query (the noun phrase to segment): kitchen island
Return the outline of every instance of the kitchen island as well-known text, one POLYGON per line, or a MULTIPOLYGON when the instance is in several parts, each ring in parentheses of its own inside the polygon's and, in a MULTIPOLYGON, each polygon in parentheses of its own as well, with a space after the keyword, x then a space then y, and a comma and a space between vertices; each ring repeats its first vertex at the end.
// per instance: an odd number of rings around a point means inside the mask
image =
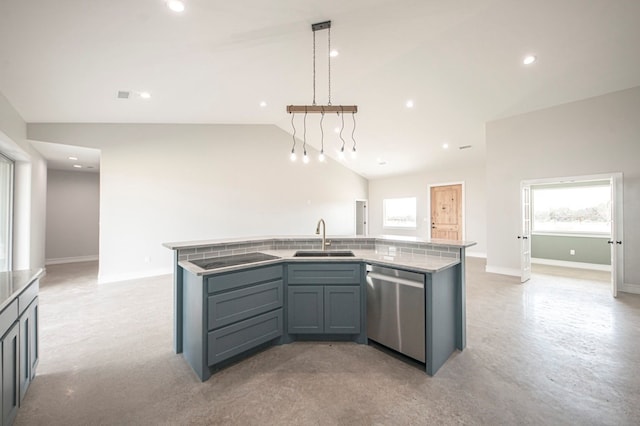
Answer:
POLYGON ((213 372, 254 352, 275 344, 284 344, 298 340, 346 340, 367 344, 367 287, 372 287, 367 270, 375 266, 400 273, 413 273, 420 277, 425 291, 421 302, 425 312, 420 317, 424 324, 423 338, 424 358, 413 357, 424 363, 426 373, 433 375, 456 349, 461 351, 466 347, 465 289, 465 249, 476 243, 463 241, 433 240, 391 236, 369 237, 332 237, 323 254, 320 238, 282 236, 169 243, 163 245, 174 251, 174 351, 183 355, 201 380, 207 380, 213 372))

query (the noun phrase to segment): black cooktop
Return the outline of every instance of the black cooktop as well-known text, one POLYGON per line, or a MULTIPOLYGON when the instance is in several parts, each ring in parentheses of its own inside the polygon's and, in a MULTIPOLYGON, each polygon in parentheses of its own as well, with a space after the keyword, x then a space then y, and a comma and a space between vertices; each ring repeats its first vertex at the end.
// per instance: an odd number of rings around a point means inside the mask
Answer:
POLYGON ((238 265, 276 259, 280 257, 257 252, 250 253, 227 256, 197 260, 191 260, 190 262, 198 266, 203 269, 207 270, 238 265))

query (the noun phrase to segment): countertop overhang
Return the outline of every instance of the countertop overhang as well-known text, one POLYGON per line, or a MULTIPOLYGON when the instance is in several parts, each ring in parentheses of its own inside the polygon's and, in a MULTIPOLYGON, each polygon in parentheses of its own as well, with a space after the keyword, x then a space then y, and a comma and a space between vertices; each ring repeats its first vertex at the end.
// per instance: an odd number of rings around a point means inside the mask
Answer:
POLYGON ((42 267, 37 269, 21 270, 2 272, 0 272, 0 311, 2 310, 30 284, 37 279, 42 277, 46 273, 42 267))
MULTIPOLYGON (((293 242, 301 240, 308 240, 311 238, 319 239, 319 236, 315 235, 287 236, 242 237, 219 239, 179 242, 172 242, 162 243, 163 246, 172 250, 177 250, 206 247, 220 244, 245 243, 254 243, 293 242)), ((332 239, 362 241, 365 242, 386 244, 393 243, 409 243, 430 244, 443 247, 451 247, 464 248, 476 245, 476 242, 459 240, 435 239, 424 239, 416 237, 404 236, 384 235, 373 237, 329 235, 325 237, 328 241, 332 239)))
POLYGON ((303 262, 328 263, 349 263, 358 262, 403 269, 426 273, 435 273, 460 263, 460 258, 444 258, 424 255, 416 256, 391 256, 377 253, 373 250, 353 250, 354 257, 294 257, 296 250, 262 250, 258 252, 279 257, 275 259, 212 269, 204 269, 187 260, 178 261, 178 265, 184 269, 198 276, 216 274, 235 271, 253 267, 272 265, 282 263, 303 262))

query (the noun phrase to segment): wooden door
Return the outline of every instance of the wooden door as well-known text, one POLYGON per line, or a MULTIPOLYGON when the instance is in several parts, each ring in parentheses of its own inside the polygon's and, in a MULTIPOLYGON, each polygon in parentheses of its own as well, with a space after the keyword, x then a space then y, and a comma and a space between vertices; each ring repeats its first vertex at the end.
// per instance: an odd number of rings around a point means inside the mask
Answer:
POLYGON ((462 184, 456 184, 456 185, 438 186, 431 187, 431 192, 430 196, 431 202, 431 238, 458 240, 462 240, 462 184))

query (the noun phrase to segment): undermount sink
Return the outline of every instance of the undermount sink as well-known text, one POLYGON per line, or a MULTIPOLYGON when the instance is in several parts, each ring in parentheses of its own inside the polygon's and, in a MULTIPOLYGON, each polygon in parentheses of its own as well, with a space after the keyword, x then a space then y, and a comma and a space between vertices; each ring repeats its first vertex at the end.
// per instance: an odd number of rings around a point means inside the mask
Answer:
POLYGON ((296 251, 292 257, 355 257, 354 253, 351 251, 296 251))

